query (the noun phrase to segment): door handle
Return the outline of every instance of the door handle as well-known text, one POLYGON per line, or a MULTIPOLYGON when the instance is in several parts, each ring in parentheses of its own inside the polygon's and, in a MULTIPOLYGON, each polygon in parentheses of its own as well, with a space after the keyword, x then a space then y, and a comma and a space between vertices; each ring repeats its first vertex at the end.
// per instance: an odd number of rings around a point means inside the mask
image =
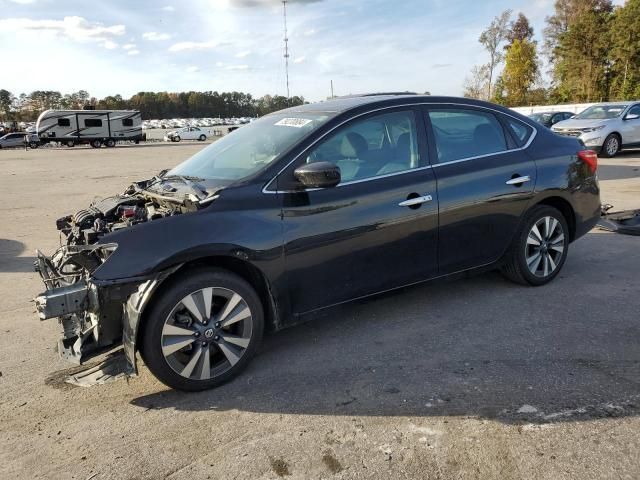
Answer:
POLYGON ((432 196, 430 195, 424 195, 426 196, 422 196, 411 198, 399 203, 398 205, 402 207, 409 207, 423 204, 424 203, 432 201, 432 196))
POLYGON ((530 176, 526 175, 528 176, 521 176, 514 178, 511 179, 507 181, 506 182, 507 185, 517 185, 525 183, 531 181, 531 180, 530 176))

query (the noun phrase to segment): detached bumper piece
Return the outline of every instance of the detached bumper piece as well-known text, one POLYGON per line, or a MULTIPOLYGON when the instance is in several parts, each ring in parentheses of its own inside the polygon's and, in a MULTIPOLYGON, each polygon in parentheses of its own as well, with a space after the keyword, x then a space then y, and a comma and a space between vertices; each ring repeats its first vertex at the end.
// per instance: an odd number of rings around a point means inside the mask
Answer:
POLYGON ((602 208, 602 215, 597 225, 600 229, 612 232, 629 235, 640 236, 640 210, 633 210, 608 213, 609 209, 614 208, 610 205, 604 205, 602 208))

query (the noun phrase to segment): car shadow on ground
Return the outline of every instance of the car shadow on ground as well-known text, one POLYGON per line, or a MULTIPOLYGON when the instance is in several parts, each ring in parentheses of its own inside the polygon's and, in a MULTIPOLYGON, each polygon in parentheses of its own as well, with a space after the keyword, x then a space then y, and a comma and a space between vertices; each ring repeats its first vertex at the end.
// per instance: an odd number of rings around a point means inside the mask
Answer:
POLYGON ((27 256, 19 256, 25 249, 25 245, 21 242, 13 240, 0 238, 0 272, 6 273, 11 272, 32 272, 34 269, 34 265, 35 257, 27 256))
POLYGON ((531 422, 538 423, 585 420, 603 417, 640 414, 640 327, 637 320, 637 304, 628 298, 640 282, 635 276, 640 258, 615 254, 628 248, 630 239, 607 234, 592 234, 577 245, 560 278, 547 287, 531 288, 510 284, 495 272, 464 280, 428 284, 407 289, 372 300, 332 310, 311 322, 268 336, 259 354, 241 376, 218 389, 192 394, 166 390, 136 398, 131 404, 147 409, 174 409, 187 411, 230 410, 285 414, 358 416, 472 416, 494 419, 507 423, 531 422), (609 248, 611 256, 593 254, 594 249, 609 248), (609 289, 600 285, 604 279, 614 286, 609 289))

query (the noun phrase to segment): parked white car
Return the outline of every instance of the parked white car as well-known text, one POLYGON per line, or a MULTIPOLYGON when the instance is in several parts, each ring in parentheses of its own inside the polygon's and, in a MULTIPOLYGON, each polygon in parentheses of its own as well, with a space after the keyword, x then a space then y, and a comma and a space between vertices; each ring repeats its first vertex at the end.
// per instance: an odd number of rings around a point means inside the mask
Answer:
POLYGON ((186 127, 176 130, 168 132, 164 138, 164 141, 180 142, 182 140, 192 140, 205 141, 207 138, 207 132, 197 127, 186 127))
POLYGON ((623 148, 640 147, 640 102, 625 102, 623 103, 605 103, 593 105, 569 120, 558 122, 552 126, 552 130, 557 134, 579 138, 587 147, 595 151, 601 156, 607 158, 613 157, 623 148))

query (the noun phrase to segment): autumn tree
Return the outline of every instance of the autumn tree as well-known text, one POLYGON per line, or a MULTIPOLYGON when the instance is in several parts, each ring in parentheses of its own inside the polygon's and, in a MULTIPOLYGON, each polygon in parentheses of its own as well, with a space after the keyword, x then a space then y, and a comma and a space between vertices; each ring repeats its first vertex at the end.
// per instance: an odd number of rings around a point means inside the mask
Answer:
POLYGON ((525 39, 521 40, 515 39, 507 51, 504 70, 502 74, 502 81, 504 85, 506 104, 510 106, 521 106, 526 104, 529 91, 536 81, 538 74, 538 61, 535 43, 525 39))
POLYGON ((506 39, 507 43, 504 48, 508 49, 516 40, 533 42, 534 30, 526 16, 520 12, 516 20, 510 23, 510 27, 506 34, 506 39))

